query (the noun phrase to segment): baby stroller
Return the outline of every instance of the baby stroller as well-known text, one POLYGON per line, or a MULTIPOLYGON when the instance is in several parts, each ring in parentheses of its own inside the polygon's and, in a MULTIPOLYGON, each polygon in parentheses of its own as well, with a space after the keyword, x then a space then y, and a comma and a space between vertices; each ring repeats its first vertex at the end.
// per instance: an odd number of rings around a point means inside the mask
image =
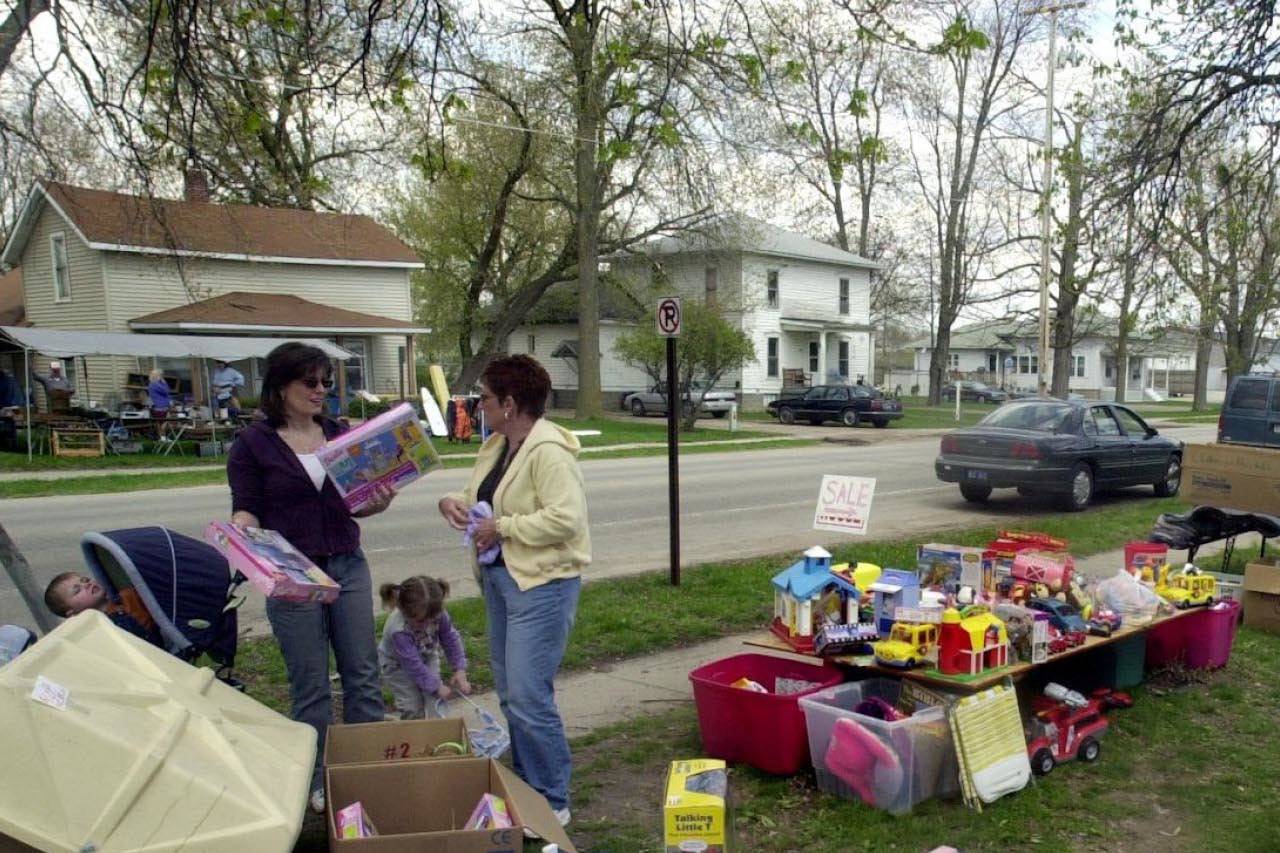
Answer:
POLYGON ((237 573, 234 578, 223 555, 203 542, 159 526, 85 533, 80 543, 87 567, 113 600, 117 600, 137 622, 159 639, 157 644, 184 661, 193 662, 205 653, 217 664, 217 677, 235 687, 241 686, 231 676, 237 645, 237 610, 242 600, 233 594, 244 578, 237 573))

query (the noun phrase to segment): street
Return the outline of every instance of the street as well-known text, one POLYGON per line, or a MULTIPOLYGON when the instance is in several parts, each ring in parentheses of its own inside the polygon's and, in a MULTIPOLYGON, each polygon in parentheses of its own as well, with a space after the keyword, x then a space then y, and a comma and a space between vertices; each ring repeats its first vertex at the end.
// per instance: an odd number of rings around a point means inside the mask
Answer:
MULTIPOLYGON (((813 544, 833 544, 857 538, 812 530, 815 501, 823 473, 865 476, 877 479, 869 535, 877 539, 996 521, 1026 527, 1036 516, 1057 511, 1048 503, 1020 498, 1011 490, 998 491, 986 507, 965 503, 954 486, 938 483, 932 470, 938 435, 862 445, 831 444, 793 449, 688 455, 680 458, 682 564, 801 550, 813 544)), ((84 569, 78 541, 82 532, 159 524, 197 538, 208 521, 229 516, 229 494, 225 485, 128 493, 6 500, 2 521, 43 584, 59 572, 84 569)), ((667 459, 663 457, 583 461, 587 485, 594 559, 587 580, 668 567, 667 459)), ((385 514, 362 521, 363 541, 376 585, 423 572, 450 581, 455 598, 477 594, 458 534, 446 526, 435 508, 439 496, 462 487, 470 473, 465 468, 437 472, 407 488, 385 514)), ((21 600, 6 578, 0 581, 0 623, 33 624, 21 600)), ((246 585, 247 600, 240 612, 243 627, 266 630, 262 596, 246 585)), ((1210 424, 1167 431, 1188 442, 1214 441, 1217 429, 1210 424)), ((1128 490, 1122 500, 1136 500, 1151 495, 1146 488, 1128 490)))

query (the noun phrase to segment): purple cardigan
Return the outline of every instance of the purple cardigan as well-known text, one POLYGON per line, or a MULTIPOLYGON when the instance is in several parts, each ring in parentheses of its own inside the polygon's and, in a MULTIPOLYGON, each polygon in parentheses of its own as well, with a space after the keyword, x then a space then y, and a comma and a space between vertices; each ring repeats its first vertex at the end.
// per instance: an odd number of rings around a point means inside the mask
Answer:
MULTIPOLYGON (((256 515, 262 527, 277 531, 300 551, 313 559, 354 552, 360 545, 360 530, 330 478, 326 478, 322 489, 318 491, 297 456, 266 421, 255 421, 243 430, 233 444, 227 463, 227 474, 232 496, 232 512, 245 511, 256 515)), ((327 441, 345 431, 341 424, 328 418, 320 420, 327 441)))

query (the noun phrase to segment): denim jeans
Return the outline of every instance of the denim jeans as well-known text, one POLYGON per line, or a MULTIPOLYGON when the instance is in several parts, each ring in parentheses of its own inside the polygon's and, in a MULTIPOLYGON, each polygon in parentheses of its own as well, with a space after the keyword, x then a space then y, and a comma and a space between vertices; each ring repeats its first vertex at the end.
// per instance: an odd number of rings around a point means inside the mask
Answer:
POLYGON ((575 616, 581 583, 580 578, 558 579, 522 592, 503 565, 481 569, 486 606, 491 667, 502 711, 510 729, 513 766, 518 775, 546 798, 553 809, 567 808, 571 767, 570 751, 554 694, 554 677, 562 660, 575 616))
POLYGON ((327 729, 332 720, 332 696, 329 678, 329 649, 332 645, 343 690, 343 718, 346 723, 379 722, 385 717, 380 683, 372 601, 372 584, 369 568, 361 550, 350 553, 331 556, 320 565, 342 588, 338 598, 332 604, 287 602, 268 598, 266 611, 286 664, 290 686, 293 720, 309 724, 316 730, 318 742, 312 788, 323 786, 323 753, 327 729))

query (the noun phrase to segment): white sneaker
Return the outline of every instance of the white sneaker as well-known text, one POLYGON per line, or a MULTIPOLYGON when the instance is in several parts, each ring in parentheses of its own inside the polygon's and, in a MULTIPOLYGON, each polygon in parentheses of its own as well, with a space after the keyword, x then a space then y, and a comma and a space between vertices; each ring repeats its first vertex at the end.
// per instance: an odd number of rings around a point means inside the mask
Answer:
POLYGON ((325 792, 322 787, 311 791, 309 798, 309 806, 312 811, 317 814, 324 814, 326 806, 325 792))
POLYGON ((558 821, 562 827, 567 826, 571 819, 571 814, 569 809, 566 807, 564 808, 554 810, 554 813, 558 821))

